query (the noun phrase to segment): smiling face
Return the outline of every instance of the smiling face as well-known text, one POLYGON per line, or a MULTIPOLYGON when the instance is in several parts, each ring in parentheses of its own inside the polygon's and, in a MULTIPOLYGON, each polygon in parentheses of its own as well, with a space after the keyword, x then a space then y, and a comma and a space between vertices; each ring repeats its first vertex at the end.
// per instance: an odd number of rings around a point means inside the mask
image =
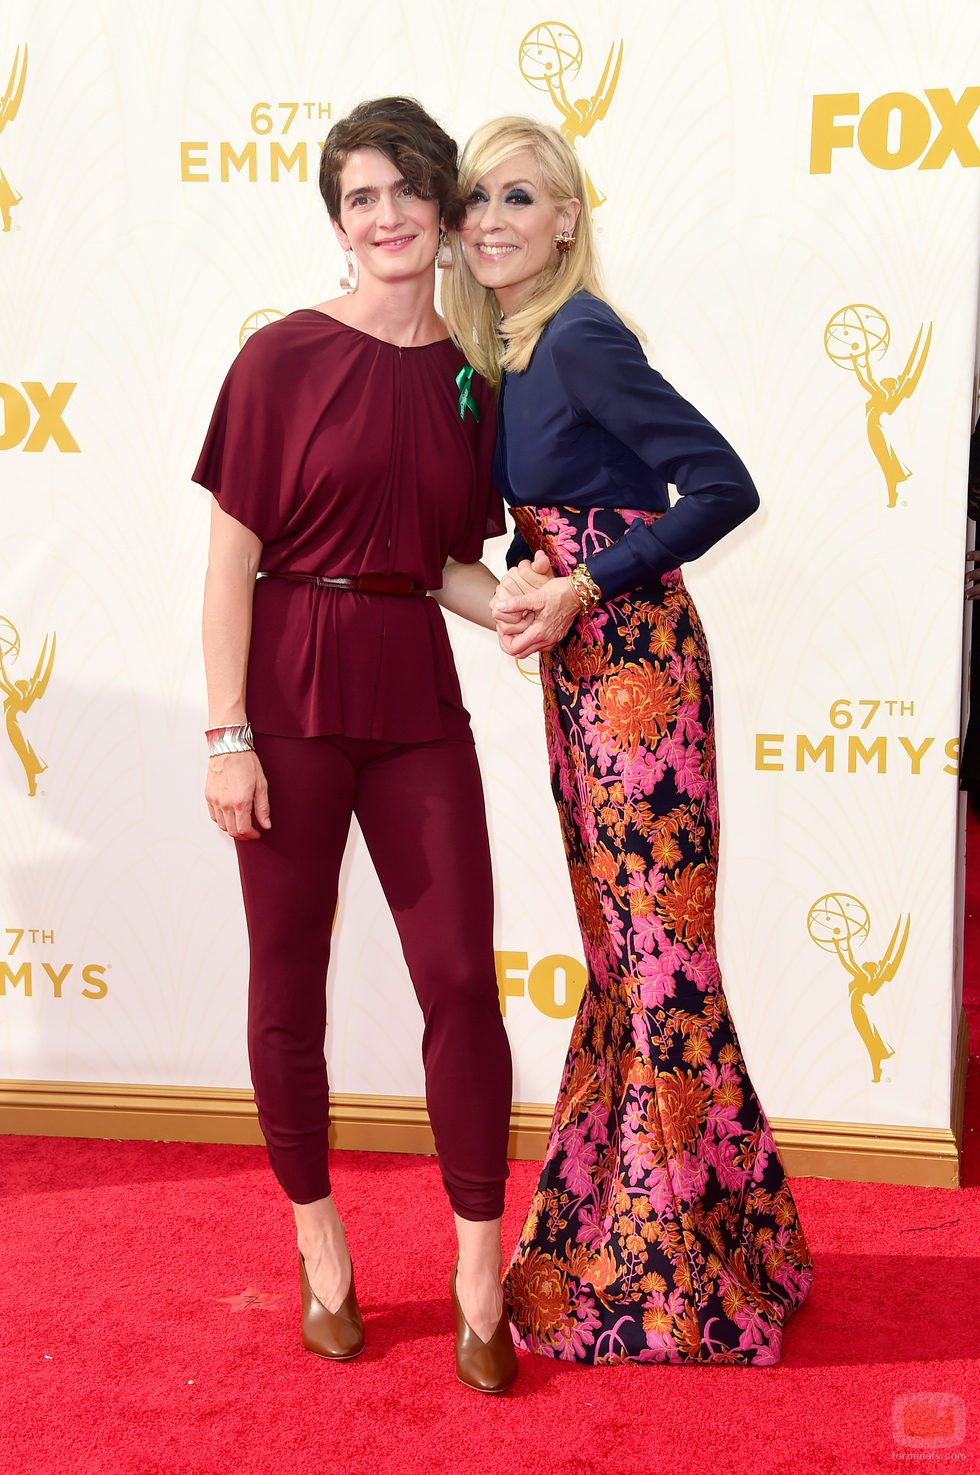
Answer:
POLYGON ((422 199, 385 154, 369 147, 350 154, 340 177, 340 220, 332 222, 342 248, 353 250, 361 274, 387 283, 408 280, 433 269, 439 234, 439 208, 436 199, 422 199))
POLYGON ((563 230, 573 232, 581 204, 576 198, 563 207, 555 201, 544 180, 535 155, 530 149, 518 151, 474 181, 460 235, 464 258, 478 284, 494 291, 505 317, 520 307, 543 276, 552 274, 556 265, 555 235, 563 230))

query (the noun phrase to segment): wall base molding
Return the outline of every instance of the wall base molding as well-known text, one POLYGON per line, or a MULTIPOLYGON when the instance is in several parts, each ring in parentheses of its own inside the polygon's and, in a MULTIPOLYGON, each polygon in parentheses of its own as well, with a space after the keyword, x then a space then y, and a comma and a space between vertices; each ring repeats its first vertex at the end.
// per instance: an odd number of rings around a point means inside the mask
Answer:
MULTIPOLYGON (((251 1089, 151 1086, 128 1084, 0 1080, 0 1133, 119 1140, 151 1140, 262 1145, 262 1139, 251 1089)), ((331 1094, 330 1146, 339 1149, 434 1154, 435 1147, 424 1098, 331 1094)), ((552 1115, 551 1106, 513 1103, 507 1153, 511 1158, 532 1160, 543 1157, 552 1115)))
MULTIPOLYGON (((262 1144, 251 1090, 41 1081, 0 1081, 0 1133, 84 1138, 262 1144)), ((779 1119, 770 1120, 777 1145, 789 1175, 927 1186, 957 1187, 968 1053, 966 1014, 961 1012, 953 1083, 951 1126, 945 1129, 779 1119)), ((423 1099, 335 1094, 331 1096, 330 1146, 341 1149, 432 1154, 435 1148, 423 1099)), ((550 1105, 513 1103, 508 1150, 514 1159, 539 1160, 544 1156, 552 1114, 550 1105)))

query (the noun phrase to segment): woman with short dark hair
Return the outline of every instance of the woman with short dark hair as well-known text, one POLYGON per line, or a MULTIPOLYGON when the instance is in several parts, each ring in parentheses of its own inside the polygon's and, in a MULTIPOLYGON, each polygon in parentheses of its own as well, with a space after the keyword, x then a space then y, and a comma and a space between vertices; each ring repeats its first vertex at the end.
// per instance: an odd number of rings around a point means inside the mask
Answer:
POLYGON ((325 985, 339 873, 351 818, 356 816, 393 915, 425 1021, 422 1046, 429 1116, 460 1245, 451 1285, 457 1320, 456 1365, 459 1378, 480 1391, 501 1392, 517 1372, 500 1286, 500 1236, 511 1090, 510 1054, 499 1009, 492 946, 492 881, 480 775, 440 604, 486 627, 496 580, 478 560, 485 536, 503 530, 502 510, 490 479, 495 422, 493 395, 454 346, 432 303, 441 229, 460 217, 455 144, 410 98, 363 103, 331 129, 321 155, 320 186, 347 262, 343 296, 290 314, 250 336, 224 383, 194 478, 214 494, 203 632, 210 715, 207 802, 215 823, 235 839, 250 941, 249 1054, 258 1112, 273 1170, 292 1203, 297 1226, 305 1347, 339 1361, 363 1349, 363 1331, 344 1228, 331 1193, 327 1154, 328 1092, 324 1055, 325 985))

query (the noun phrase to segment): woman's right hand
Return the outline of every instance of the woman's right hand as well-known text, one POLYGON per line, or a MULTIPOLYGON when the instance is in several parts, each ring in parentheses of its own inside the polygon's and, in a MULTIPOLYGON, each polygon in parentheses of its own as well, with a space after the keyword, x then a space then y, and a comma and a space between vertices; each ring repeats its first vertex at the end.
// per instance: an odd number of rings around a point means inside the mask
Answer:
POLYGON ((262 767, 254 750, 220 755, 209 758, 205 794, 209 813, 219 828, 236 840, 250 840, 260 838, 261 829, 271 828, 268 786, 262 767))

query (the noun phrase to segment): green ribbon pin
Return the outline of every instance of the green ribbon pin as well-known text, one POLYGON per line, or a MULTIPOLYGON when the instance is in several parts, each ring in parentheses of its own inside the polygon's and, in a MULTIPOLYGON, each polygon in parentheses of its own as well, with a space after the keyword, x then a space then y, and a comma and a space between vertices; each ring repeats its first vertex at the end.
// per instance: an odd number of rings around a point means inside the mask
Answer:
POLYGON ((461 420, 465 420, 465 414, 468 408, 478 423, 480 419, 480 412, 471 392, 471 386, 474 370, 472 366, 466 365, 455 375, 455 382, 460 391, 458 402, 458 409, 461 420))

